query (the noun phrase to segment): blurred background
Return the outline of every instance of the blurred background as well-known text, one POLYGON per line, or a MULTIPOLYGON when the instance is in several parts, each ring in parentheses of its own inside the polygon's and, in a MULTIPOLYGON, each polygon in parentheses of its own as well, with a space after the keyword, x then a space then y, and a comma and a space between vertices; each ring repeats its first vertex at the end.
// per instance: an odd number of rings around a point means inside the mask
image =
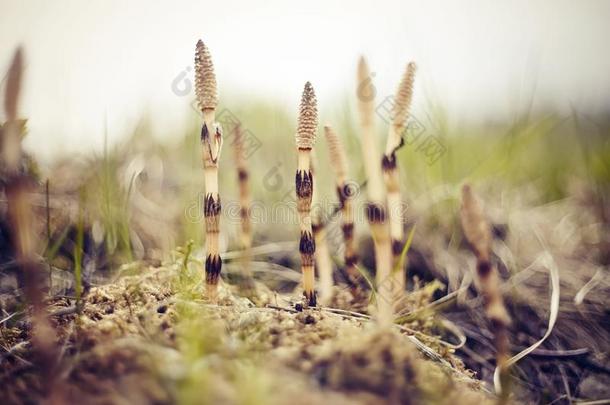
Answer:
MULTIPOLYGON (((106 132, 110 143, 125 138, 146 115, 150 121, 150 133, 169 141, 188 130, 193 113, 192 68, 194 45, 201 37, 211 50, 216 67, 223 106, 234 109, 247 103, 258 105, 274 104, 294 118, 303 83, 310 79, 317 91, 323 122, 343 110, 345 100, 353 99, 356 58, 361 54, 368 56, 379 101, 394 91, 407 62, 414 59, 419 64, 414 114, 423 118, 441 106, 450 125, 466 125, 473 122, 511 122, 525 112, 554 112, 565 117, 575 110, 595 116, 608 112, 610 88, 610 54, 606 51, 610 30, 610 3, 606 1, 438 1, 310 1, 306 2, 264 1, 117 1, 40 0, 20 1, 0 0, 0 66, 5 70, 18 43, 25 46, 27 61, 22 112, 29 120, 26 147, 35 146, 37 158, 47 161, 58 154, 95 149, 101 150, 106 132)), ((279 137, 293 134, 273 133, 279 137)))

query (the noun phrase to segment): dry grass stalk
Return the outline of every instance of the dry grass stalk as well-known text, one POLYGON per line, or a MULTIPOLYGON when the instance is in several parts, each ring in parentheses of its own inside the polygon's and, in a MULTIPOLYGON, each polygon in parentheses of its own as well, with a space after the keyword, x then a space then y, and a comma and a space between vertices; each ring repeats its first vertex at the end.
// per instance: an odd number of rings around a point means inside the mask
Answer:
POLYGON ((315 141, 318 126, 317 101, 312 84, 308 81, 305 85, 301 100, 296 137, 297 155, 297 168, 295 180, 297 199, 297 209, 299 214, 300 234, 299 250, 301 255, 301 267, 303 278, 303 286, 307 306, 316 306, 316 301, 314 271, 314 256, 316 248, 310 213, 313 193, 313 175, 311 169, 311 154, 315 141))
MULTIPOLYGON (((380 324, 384 327, 390 325, 393 321, 392 282, 391 272, 392 268, 392 253, 389 224, 387 219, 386 198, 382 182, 382 174, 377 156, 379 156, 374 125, 374 114, 375 106, 373 97, 358 97, 358 103, 360 114, 360 120, 363 139, 361 143, 367 178, 368 201, 367 206, 367 218, 370 225, 375 247, 377 301, 377 317, 380 324)), ((357 75, 358 85, 370 79, 370 71, 365 60, 362 56, 358 64, 357 75)))
POLYGON ((313 181, 313 188, 312 203, 313 207, 312 222, 312 228, 315 244, 315 262, 319 277, 319 286, 320 304, 327 305, 330 301, 332 297, 333 277, 333 269, 329 249, 326 240, 326 225, 323 220, 321 209, 319 205, 319 192, 317 192, 316 177, 316 170, 317 162, 315 157, 315 153, 312 152, 311 159, 311 170, 313 181))
POLYGON ((344 253, 345 269, 347 280, 354 296, 361 293, 359 278, 360 278, 357 267, 358 259, 354 235, 354 219, 353 204, 354 190, 351 189, 348 177, 348 168, 345 150, 340 138, 330 126, 325 126, 325 135, 328 145, 330 162, 336 178, 336 191, 339 199, 342 215, 342 228, 345 247, 344 253))
POLYGON ((392 282, 394 301, 397 305, 404 299, 406 285, 405 263, 401 264, 401 255, 404 243, 403 219, 399 172, 397 167, 396 152, 404 143, 403 134, 405 129, 413 94, 413 86, 416 68, 416 64, 412 62, 407 65, 405 73, 398 87, 392 114, 392 122, 390 126, 384 155, 382 159, 382 166, 384 178, 388 194, 388 209, 390 224, 390 231, 392 242, 393 268, 392 282))
POLYGON ((252 227, 250 213, 251 198, 249 184, 249 173, 245 158, 244 141, 241 125, 238 123, 235 127, 234 141, 235 151, 235 159, 238 177, 240 208, 240 239, 241 247, 244 251, 244 255, 242 256, 243 274, 244 279, 241 286, 244 293, 249 294, 253 292, 254 288, 252 276, 250 268, 252 240, 252 227))
POLYGON ((4 185, 8 208, 7 212, 12 232, 11 239, 17 262, 22 271, 25 295, 32 307, 32 322, 33 328, 32 341, 37 357, 38 364, 44 376, 46 389, 50 389, 54 379, 53 370, 56 357, 56 349, 54 339, 55 334, 48 320, 44 301, 43 274, 37 258, 38 242, 34 224, 34 214, 31 202, 31 195, 34 191, 35 185, 34 181, 28 174, 23 166, 23 157, 21 146, 23 123, 18 117, 18 101, 20 92, 23 67, 23 55, 20 47, 15 54, 8 72, 4 106, 7 121, 3 126, 1 145, 2 158, 1 162, 0 179, 4 185))
POLYGON ((208 297, 212 303, 217 301, 217 287, 222 265, 219 249, 219 223, 221 211, 221 206, 218 188, 218 164, 222 147, 222 130, 219 124, 215 122, 215 112, 218 102, 216 79, 212 62, 208 49, 200 39, 196 46, 195 65, 196 93, 198 104, 202 112, 204 121, 201 133, 202 153, 206 192, 204 200, 204 212, 206 227, 206 248, 207 254, 205 263, 206 281, 208 297))
MULTIPOLYGON (((503 301, 500 285, 499 273, 490 260, 491 245, 492 239, 490 227, 484 216, 482 208, 470 186, 466 184, 462 189, 462 196, 461 219, 463 231, 477 260, 477 277, 480 290, 484 300, 485 310, 493 331, 496 350, 496 358, 497 366, 500 371, 500 381, 507 382, 508 368, 506 364, 509 358, 509 350, 508 329, 510 318, 503 301)), ((508 390, 503 386, 502 393, 504 400, 508 395, 508 390)))

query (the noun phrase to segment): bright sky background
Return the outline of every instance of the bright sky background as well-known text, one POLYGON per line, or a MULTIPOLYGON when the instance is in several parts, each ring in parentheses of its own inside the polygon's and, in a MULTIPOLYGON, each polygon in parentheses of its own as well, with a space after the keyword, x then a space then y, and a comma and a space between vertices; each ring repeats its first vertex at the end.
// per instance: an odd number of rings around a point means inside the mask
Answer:
MULTIPOLYGON (((607 111, 610 104, 610 1, 391 1, 251 1, 49 0, 0 0, 0 70, 5 71, 16 44, 24 44, 27 61, 26 85, 21 114, 29 118, 30 133, 26 145, 36 146, 37 156, 49 157, 58 152, 99 148, 103 143, 104 123, 107 116, 109 138, 114 141, 133 129, 144 112, 151 113, 157 136, 180 136, 185 127, 192 96, 178 96, 171 90, 174 79, 191 66, 196 39, 201 38, 209 45, 216 68, 223 105, 237 104, 245 98, 268 98, 296 111, 303 84, 308 79, 314 84, 322 111, 331 111, 341 97, 354 94, 355 66, 359 54, 367 55, 380 96, 392 94, 407 61, 418 61, 417 108, 424 108, 428 100, 444 105, 453 123, 479 119, 508 119, 525 106, 533 93, 536 106, 567 112, 571 105, 593 114, 607 111)), ((177 79, 180 89, 188 83, 177 79)))

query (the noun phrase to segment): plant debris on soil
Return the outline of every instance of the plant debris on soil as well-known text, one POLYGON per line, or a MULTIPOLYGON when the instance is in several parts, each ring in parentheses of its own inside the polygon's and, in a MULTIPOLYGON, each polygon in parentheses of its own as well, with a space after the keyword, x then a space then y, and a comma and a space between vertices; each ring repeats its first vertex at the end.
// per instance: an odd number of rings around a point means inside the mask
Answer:
POLYGON ((30 333, 27 325, 9 320, 3 326, 2 345, 11 349, 3 354, 1 379, 4 399, 9 403, 35 403, 47 396, 52 399, 85 403, 233 403, 266 401, 272 403, 327 401, 334 403, 376 403, 383 399, 393 403, 449 403, 492 402, 492 397, 450 350, 442 350, 437 337, 429 335, 425 343, 439 358, 428 359, 401 329, 379 331, 366 315, 327 308, 295 309, 290 296, 279 296, 258 283, 258 304, 235 294, 231 285, 223 284, 218 305, 211 305, 199 299, 202 285, 196 263, 182 269, 182 257, 177 262, 158 267, 134 266, 112 283, 90 289, 79 306, 67 298, 54 299, 49 307, 57 335, 54 340, 61 350, 55 366, 51 392, 43 392, 42 372, 35 367, 36 359, 28 344, 30 333))

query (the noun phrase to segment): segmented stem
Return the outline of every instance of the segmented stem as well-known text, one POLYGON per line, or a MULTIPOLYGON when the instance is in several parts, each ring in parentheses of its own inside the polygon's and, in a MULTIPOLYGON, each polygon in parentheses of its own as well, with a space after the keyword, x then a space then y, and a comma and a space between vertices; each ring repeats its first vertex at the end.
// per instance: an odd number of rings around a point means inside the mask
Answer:
MULTIPOLYGON (((463 231, 477 260, 477 269, 476 273, 480 290, 483 297, 486 314, 491 324, 496 350, 496 358, 497 366, 500 371, 501 381, 507 381, 508 369, 506 365, 509 356, 509 349, 508 329, 510 322, 510 317, 504 303, 500 287, 500 278, 497 270, 490 260, 491 246, 492 239, 490 226, 484 216, 482 208, 471 187, 467 184, 462 187, 462 196, 461 219, 463 231)), ((503 399, 507 398, 508 390, 503 388, 503 399)))
POLYGON ((244 251, 242 263, 244 281, 241 286, 243 291, 247 294, 253 293, 254 287, 250 267, 252 240, 252 227, 250 213, 251 198, 249 184, 249 174, 246 162, 244 144, 243 131, 240 123, 237 123, 234 130, 235 159, 238 177, 240 209, 240 240, 241 246, 244 251))
MULTIPOLYGON (((382 176, 378 158, 379 154, 374 132, 374 96, 364 97, 360 94, 358 100, 363 140, 361 144, 367 179, 368 202, 367 207, 367 218, 370 225, 375 247, 377 301, 377 318, 380 325, 384 327, 390 325, 393 321, 392 277, 391 273, 392 265, 392 253, 389 224, 387 219, 386 198, 382 183, 382 176)), ((370 71, 365 59, 361 58, 359 62, 357 74, 358 86, 371 79, 370 71)))
POLYGON ((316 248, 310 213, 313 194, 313 175, 311 169, 311 150, 315 142, 318 122, 317 111, 317 100, 311 83, 306 82, 301 100, 296 137, 297 153, 297 168, 295 182, 300 229, 300 238, 299 249, 301 256, 301 268, 303 276, 303 286, 307 306, 316 306, 314 268, 314 256, 316 248))
MULTIPOLYGON (((385 204, 385 194, 381 180, 382 176, 379 161, 375 158, 370 158, 378 155, 377 151, 379 150, 375 133, 375 125, 374 121, 375 109, 375 104, 374 93, 368 94, 359 94, 357 96, 360 115, 360 122, 362 134, 362 145, 364 165, 368 180, 367 187, 367 191, 370 202, 378 204, 385 204)), ((361 57, 358 64, 357 75, 357 85, 359 89, 364 86, 372 86, 372 77, 367 63, 363 56, 361 57)))
POLYGON ((397 165, 396 151, 404 144, 403 134, 412 99, 414 78, 416 68, 415 63, 411 62, 407 66, 405 73, 399 85, 394 101, 392 122, 389 128, 385 152, 382 161, 382 169, 388 196, 388 207, 390 226, 390 233, 392 241, 393 269, 392 277, 393 297, 394 303, 397 307, 402 303, 405 297, 406 282, 405 263, 400 263, 404 242, 403 221, 404 223, 403 210, 400 189, 399 171, 397 165))
POLYGON ((340 203, 343 237, 345 246, 344 255, 346 277, 354 296, 361 294, 360 277, 357 267, 358 259, 354 235, 354 224, 353 201, 354 195, 356 191, 353 184, 348 181, 348 168, 345 149, 339 137, 330 126, 325 126, 325 135, 328 145, 330 162, 336 178, 336 192, 340 203))
POLYGON ((205 183, 204 212, 206 228, 206 248, 207 254, 205 264, 206 281, 208 298, 212 302, 217 302, 217 287, 220 276, 222 265, 219 248, 219 226, 221 210, 220 198, 218 188, 218 164, 222 147, 222 130, 219 124, 215 122, 215 111, 217 104, 217 94, 216 79, 209 51, 200 39, 196 47, 195 62, 196 96, 204 121, 201 132, 202 158, 203 162, 205 183))
POLYGON ((319 194, 317 187, 316 172, 317 162, 315 154, 312 150, 311 159, 311 169, 313 180, 313 187, 312 204, 313 208, 312 219, 312 228, 315 244, 315 261, 319 279, 319 289, 320 301, 323 305, 327 305, 330 301, 332 297, 333 277, 332 272, 333 268, 327 241, 326 225, 322 217, 322 208, 319 204, 319 194))
POLYGON ((32 307, 31 323, 33 327, 32 344, 35 351, 36 366, 42 371, 44 388, 47 392, 51 389, 56 378, 53 367, 58 356, 57 349, 53 338, 56 334, 48 320, 42 281, 43 279, 38 257, 38 239, 34 223, 35 215, 31 196, 35 189, 35 182, 22 166, 23 156, 21 144, 23 125, 18 118, 18 102, 20 94, 23 68, 23 51, 19 47, 14 55, 7 75, 4 105, 7 122, 3 125, 0 140, 0 173, 7 201, 7 217, 10 224, 12 246, 14 250, 17 264, 22 272, 25 296, 32 307))

